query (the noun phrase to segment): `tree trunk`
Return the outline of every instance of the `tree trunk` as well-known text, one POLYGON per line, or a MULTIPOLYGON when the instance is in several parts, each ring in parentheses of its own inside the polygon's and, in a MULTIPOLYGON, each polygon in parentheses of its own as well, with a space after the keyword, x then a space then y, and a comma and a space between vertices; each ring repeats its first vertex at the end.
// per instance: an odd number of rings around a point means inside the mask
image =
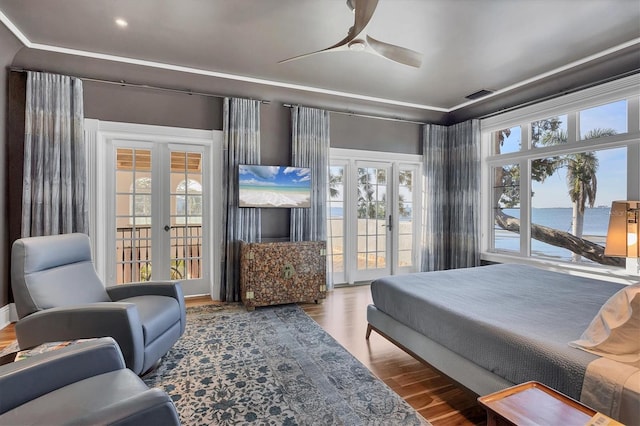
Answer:
MULTIPOLYGON (((572 224, 572 234, 576 237, 582 239, 583 232, 584 218, 584 214, 580 212, 580 210, 577 202, 573 201, 572 224)), ((582 256, 578 253, 574 252, 572 256, 572 261, 579 262, 582 256)))
MULTIPOLYGON (((531 224, 531 237, 537 240, 548 244, 567 249, 574 253, 578 253, 582 256, 588 259, 603 265, 625 267, 625 259, 604 256, 604 247, 584 239, 575 236, 569 233, 540 225, 531 224)), ((520 234, 520 223, 519 219, 506 214, 500 209, 498 209, 495 218, 496 222, 502 229, 520 234)))

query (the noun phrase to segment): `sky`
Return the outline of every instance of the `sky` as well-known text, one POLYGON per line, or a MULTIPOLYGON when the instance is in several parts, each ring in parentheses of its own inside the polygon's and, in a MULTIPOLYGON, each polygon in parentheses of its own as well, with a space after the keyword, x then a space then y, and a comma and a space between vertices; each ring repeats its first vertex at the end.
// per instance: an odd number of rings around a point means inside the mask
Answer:
POLYGON ((239 171, 239 182, 244 185, 269 186, 291 186, 310 187, 311 174, 309 168, 303 168, 279 166, 241 165, 239 171))
MULTIPOLYGON (((610 206, 612 201, 626 199, 627 163, 626 148, 597 151, 599 164, 597 180, 596 206, 610 206)), ((580 134, 584 135, 590 130, 611 128, 620 133, 627 133, 627 106, 625 100, 581 111, 580 116, 580 134)), ((534 193, 532 201, 532 207, 537 208, 562 207, 571 207, 566 180, 566 171, 561 169, 546 179, 543 183, 533 182, 532 189, 534 193)), ((505 139, 504 147, 507 152, 512 152, 518 149, 520 142, 520 132, 518 128, 512 130, 510 137, 505 139)), ((566 116, 560 116, 561 120, 566 120, 566 116)))

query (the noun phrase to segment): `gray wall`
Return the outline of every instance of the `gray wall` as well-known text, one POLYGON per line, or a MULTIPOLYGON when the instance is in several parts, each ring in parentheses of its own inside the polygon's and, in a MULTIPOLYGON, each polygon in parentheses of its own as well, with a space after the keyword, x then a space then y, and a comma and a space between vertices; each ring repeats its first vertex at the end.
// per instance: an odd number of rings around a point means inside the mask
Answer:
POLYGON ((331 114, 331 146, 337 148, 357 149, 374 151, 393 152, 422 155, 421 135, 422 125, 411 123, 337 114, 331 114))

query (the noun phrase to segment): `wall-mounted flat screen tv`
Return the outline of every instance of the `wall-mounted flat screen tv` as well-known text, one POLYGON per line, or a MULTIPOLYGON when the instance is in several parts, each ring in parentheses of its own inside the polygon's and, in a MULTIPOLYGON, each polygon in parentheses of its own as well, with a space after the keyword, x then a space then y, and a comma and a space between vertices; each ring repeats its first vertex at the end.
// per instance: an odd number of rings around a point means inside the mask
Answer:
POLYGON ((239 185, 239 207, 279 208, 310 207, 311 191, 311 170, 306 168, 282 166, 246 165, 239 165, 238 181, 239 185))

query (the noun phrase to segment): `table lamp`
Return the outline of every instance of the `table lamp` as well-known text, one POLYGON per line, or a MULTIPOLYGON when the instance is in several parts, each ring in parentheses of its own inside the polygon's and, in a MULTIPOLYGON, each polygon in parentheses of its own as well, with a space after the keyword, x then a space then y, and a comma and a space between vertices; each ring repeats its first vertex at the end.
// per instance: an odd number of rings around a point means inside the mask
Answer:
POLYGON ((640 258, 640 201, 613 201, 610 213, 610 219, 606 241, 605 256, 615 257, 636 258, 640 258))

